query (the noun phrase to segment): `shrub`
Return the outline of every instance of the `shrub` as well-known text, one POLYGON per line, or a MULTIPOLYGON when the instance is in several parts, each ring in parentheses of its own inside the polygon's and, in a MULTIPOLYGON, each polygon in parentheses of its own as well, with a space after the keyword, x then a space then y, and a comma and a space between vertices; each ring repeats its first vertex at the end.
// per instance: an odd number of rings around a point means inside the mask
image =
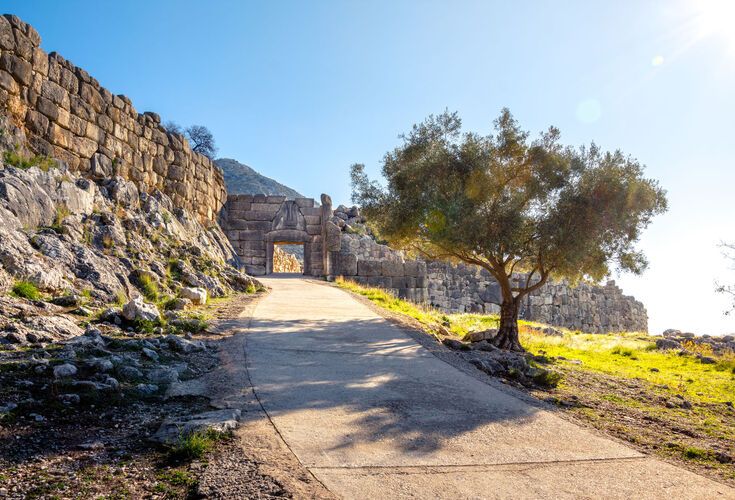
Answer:
POLYGON ((548 388, 552 388, 557 387, 562 378, 561 374, 555 371, 543 369, 539 369, 539 370, 533 377, 533 382, 537 385, 541 387, 548 388))
POLYGON ((176 322, 176 327, 181 330, 189 333, 196 334, 206 330, 209 326, 207 321, 200 315, 196 315, 188 318, 182 318, 176 322))
POLYGON ((56 166, 56 162, 51 158, 44 156, 34 156, 26 157, 14 150, 9 150, 4 152, 3 159, 5 163, 20 169, 28 169, 35 166, 39 167, 43 171, 47 171, 52 167, 56 166))
POLYGON ((71 213, 69 209, 64 205, 59 205, 56 209, 56 214, 52 225, 48 227, 53 230, 59 234, 64 234, 65 230, 63 226, 64 221, 71 213))
POLYGON ((228 437, 228 433, 220 432, 210 428, 205 431, 201 431, 180 435, 177 443, 169 449, 168 456, 169 460, 176 462, 187 462, 201 458, 212 449, 215 443, 228 437))
POLYGON ((150 301, 157 301, 159 294, 159 289, 157 283, 151 278, 149 274, 142 273, 137 277, 138 285, 144 297, 150 301))
POLYGON ((12 294, 17 297, 24 298, 31 300, 39 300, 41 297, 40 293, 37 287, 32 283, 28 281, 20 281, 16 282, 12 288, 12 294))
POLYGON ((128 300, 127 295, 124 290, 120 290, 116 293, 115 298, 115 304, 121 307, 125 305, 126 304, 128 300))
POLYGON ((253 294, 257 292, 257 288, 254 283, 250 282, 247 286, 245 291, 249 294, 253 294))

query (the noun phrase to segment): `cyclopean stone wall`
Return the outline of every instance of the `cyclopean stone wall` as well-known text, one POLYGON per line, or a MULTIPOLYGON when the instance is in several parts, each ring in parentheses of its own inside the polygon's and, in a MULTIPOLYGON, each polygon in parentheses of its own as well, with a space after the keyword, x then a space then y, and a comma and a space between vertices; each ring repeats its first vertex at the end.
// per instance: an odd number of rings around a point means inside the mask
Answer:
POLYGON ((118 176, 134 181, 142 191, 161 190, 173 200, 174 204, 196 214, 203 220, 214 220, 225 201, 226 194, 222 172, 208 158, 192 151, 186 139, 180 135, 167 133, 161 125, 160 117, 153 112, 138 113, 128 98, 122 95, 113 95, 85 71, 55 53, 47 54, 40 48, 41 38, 31 26, 12 15, 0 16, 0 109, 11 116, 14 122, 25 131, 29 141, 24 146, 36 154, 45 155, 65 161, 71 170, 80 172, 87 177, 100 179, 118 176))
POLYGON ((425 262, 405 259, 402 252, 396 251, 385 245, 378 244, 370 237, 353 234, 341 233, 340 238, 340 245, 339 250, 330 252, 331 268, 332 277, 342 276, 361 284, 383 288, 391 291, 399 297, 422 303, 427 300, 427 267, 425 262))
MULTIPOLYGON (((595 286, 583 283, 573 287, 564 282, 551 282, 528 295, 521 307, 520 314, 521 318, 593 333, 624 331, 647 331, 647 313, 643 304, 632 297, 624 295, 614 281, 609 281, 605 286, 595 286)), ((499 313, 500 287, 485 269, 463 264, 456 265, 440 262, 429 262, 428 267, 428 295, 430 304, 446 312, 474 312, 499 313)))

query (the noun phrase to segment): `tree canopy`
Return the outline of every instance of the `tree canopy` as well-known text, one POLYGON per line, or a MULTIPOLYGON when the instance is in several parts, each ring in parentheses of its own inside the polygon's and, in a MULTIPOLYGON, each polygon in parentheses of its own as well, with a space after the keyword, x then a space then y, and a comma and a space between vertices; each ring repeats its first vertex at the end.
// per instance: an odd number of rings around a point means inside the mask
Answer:
POLYGON ((521 298, 542 286, 550 278, 601 280, 615 268, 640 274, 648 264, 644 255, 634 247, 641 233, 655 215, 664 212, 667 206, 665 192, 656 181, 644 177, 642 164, 619 151, 605 153, 596 145, 574 148, 560 144, 560 131, 552 127, 532 141, 506 108, 494 122, 495 133, 487 136, 461 131, 461 121, 457 113, 446 113, 428 118, 401 137, 403 143, 385 156, 381 170, 387 183, 385 187, 369 179, 362 164, 352 165, 353 201, 359 204, 379 235, 395 246, 419 253, 429 258, 458 260, 484 267, 498 282, 502 291, 501 322, 496 344, 503 348, 522 349, 518 340, 517 317, 521 298))
POLYGON ((212 133, 207 127, 200 125, 192 125, 184 130, 178 123, 171 121, 164 123, 164 128, 168 133, 177 134, 186 137, 189 141, 193 151, 204 155, 213 160, 217 151, 215 140, 212 133))

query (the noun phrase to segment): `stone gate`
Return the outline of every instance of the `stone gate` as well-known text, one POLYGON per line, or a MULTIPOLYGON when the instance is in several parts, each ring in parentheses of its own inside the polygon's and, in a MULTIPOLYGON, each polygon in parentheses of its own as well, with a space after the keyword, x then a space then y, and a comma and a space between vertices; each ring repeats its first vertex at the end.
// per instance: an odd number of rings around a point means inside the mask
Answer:
POLYGON ((285 196, 247 195, 229 195, 221 215, 221 224, 248 273, 255 276, 263 275, 272 273, 274 246, 278 244, 302 244, 304 248, 304 274, 319 277, 328 275, 329 265, 328 251, 324 243, 326 236, 326 222, 331 216, 331 199, 326 195, 322 195, 322 205, 318 206, 313 198, 298 198, 294 200, 287 200, 285 196))

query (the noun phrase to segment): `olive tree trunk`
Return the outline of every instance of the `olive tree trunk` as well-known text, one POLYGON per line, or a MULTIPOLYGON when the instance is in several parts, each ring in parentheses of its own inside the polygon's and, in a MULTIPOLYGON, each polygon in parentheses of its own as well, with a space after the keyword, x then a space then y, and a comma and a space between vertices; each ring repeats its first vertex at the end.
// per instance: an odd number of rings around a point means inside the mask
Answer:
POLYGON ((499 348, 514 351, 523 352, 526 350, 521 346, 519 338, 518 321, 520 297, 507 300, 506 298, 501 304, 501 308, 499 330, 496 336, 493 338, 492 343, 499 348))

